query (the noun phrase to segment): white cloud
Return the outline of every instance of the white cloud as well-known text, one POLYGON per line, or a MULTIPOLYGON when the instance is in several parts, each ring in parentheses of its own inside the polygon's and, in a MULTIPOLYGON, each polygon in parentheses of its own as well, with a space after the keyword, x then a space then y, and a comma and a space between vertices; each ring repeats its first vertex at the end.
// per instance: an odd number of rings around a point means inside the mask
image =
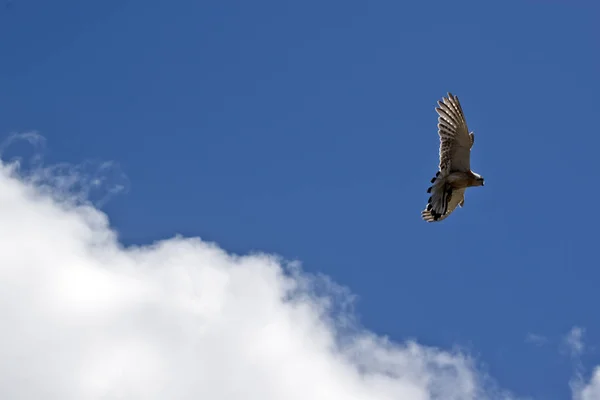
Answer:
POLYGON ((570 352, 573 357, 579 357, 583 353, 584 349, 583 336, 585 331, 582 327, 574 326, 565 337, 565 343, 570 352))
POLYGON ((573 361, 574 370, 574 374, 570 382, 570 386, 572 391, 574 400, 600 400, 600 367, 596 367, 587 383, 584 377, 584 367, 580 357, 584 354, 585 346, 583 338, 585 332, 585 328, 574 326, 565 337, 565 343, 569 351, 573 361))
POLYGON ((548 338, 542 335, 537 334, 533 333, 528 333, 525 339, 526 342, 538 346, 542 346, 548 344, 549 341, 548 338))
POLYGON ((574 391, 574 400, 600 400, 600 367, 597 367, 591 377, 590 382, 586 385, 579 388, 574 391))
POLYGON ((133 399, 306 400, 465 399, 506 398, 491 388, 466 355, 411 343, 397 344, 352 325, 352 315, 342 307, 351 295, 326 279, 311 276, 273 256, 259 254, 238 257, 200 239, 176 237, 147 246, 122 248, 103 213, 90 206, 54 200, 47 186, 40 192, 38 179, 23 181, 8 167, 0 164, 0 316, 3 323, 0 332, 0 399, 133 399), (336 306, 342 306, 341 312, 331 313, 336 306))

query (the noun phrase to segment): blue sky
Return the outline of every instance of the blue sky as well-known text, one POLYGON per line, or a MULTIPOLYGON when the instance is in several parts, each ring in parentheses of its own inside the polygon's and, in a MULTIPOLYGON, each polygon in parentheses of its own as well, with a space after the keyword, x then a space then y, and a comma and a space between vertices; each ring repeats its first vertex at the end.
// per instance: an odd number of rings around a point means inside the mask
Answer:
POLYGON ((302 1, 140 1, 14 0, 0 11, 0 135, 35 130, 47 139, 46 163, 113 160, 131 183, 128 191, 103 206, 123 245, 144 244, 178 234, 201 237, 237 254, 262 251, 301 261, 306 272, 325 274, 357 295, 356 312, 365 327, 399 342, 413 338, 426 345, 449 349, 457 345, 475 354, 499 385, 520 395, 549 400, 569 398, 574 361, 564 354, 563 340, 575 325, 585 328, 586 347, 581 359, 586 377, 600 360, 598 350, 597 284, 599 280, 596 227, 600 220, 592 201, 599 195, 596 149, 600 144, 596 121, 600 63, 600 4, 591 1, 421 2, 302 1), (441 224, 427 224, 419 217, 427 199, 426 189, 438 165, 435 102, 449 91, 459 96, 470 129, 476 133, 471 166, 486 179, 486 187, 467 190, 465 206, 441 224), (548 340, 537 346, 526 339, 532 333, 548 340))

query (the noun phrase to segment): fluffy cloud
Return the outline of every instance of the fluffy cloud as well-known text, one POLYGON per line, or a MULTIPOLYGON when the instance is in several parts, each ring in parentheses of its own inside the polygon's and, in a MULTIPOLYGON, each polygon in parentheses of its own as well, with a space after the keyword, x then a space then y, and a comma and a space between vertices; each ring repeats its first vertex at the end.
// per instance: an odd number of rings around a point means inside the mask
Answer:
POLYGON ((585 344, 583 338, 586 329, 576 326, 569 331, 564 340, 566 346, 574 363, 575 372, 570 382, 571 389, 573 393, 573 400, 600 400, 600 367, 597 367, 593 372, 587 384, 584 378, 584 368, 580 358, 583 354, 585 350, 585 344))
POLYGON ((588 384, 575 391, 574 400, 600 400, 600 367, 597 367, 594 372, 588 384))
MULTIPOLYGON (((396 344, 354 325, 351 314, 344 306, 351 295, 326 279, 308 275, 277 257, 263 254, 236 256, 197 238, 176 237, 147 246, 123 248, 111 228, 105 215, 90 205, 69 202, 62 192, 58 199, 50 184, 40 191, 41 181, 21 178, 3 163, 0 168, 0 311, 3 327, 0 331, 0 399, 118 399, 321 400, 401 400, 506 398, 488 387, 467 355, 423 346, 413 342, 396 344)), ((587 391, 582 400, 594 398, 587 391)))

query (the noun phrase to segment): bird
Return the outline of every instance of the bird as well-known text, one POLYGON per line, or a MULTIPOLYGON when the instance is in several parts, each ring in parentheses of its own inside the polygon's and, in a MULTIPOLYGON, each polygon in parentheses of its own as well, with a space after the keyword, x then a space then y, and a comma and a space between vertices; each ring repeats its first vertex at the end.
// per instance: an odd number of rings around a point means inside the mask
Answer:
POLYGON ((468 130, 466 120, 458 97, 448 92, 446 97, 442 97, 437 103, 436 111, 438 115, 438 134, 440 138, 439 157, 439 166, 435 176, 431 180, 432 186, 427 189, 427 193, 431 193, 426 207, 421 213, 422 219, 428 222, 438 222, 447 218, 458 206, 463 207, 465 203, 465 192, 468 187, 484 186, 484 178, 479 174, 472 171, 470 165, 470 156, 474 141, 474 132, 468 130))

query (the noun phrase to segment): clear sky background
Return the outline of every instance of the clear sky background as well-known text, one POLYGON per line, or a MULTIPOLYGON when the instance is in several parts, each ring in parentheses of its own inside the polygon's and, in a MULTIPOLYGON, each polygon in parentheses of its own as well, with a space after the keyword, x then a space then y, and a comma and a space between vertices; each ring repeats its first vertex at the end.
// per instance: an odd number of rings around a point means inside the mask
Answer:
MULTIPOLYGON (((102 206, 123 245, 146 244, 178 234, 200 237, 238 255, 261 251, 300 261, 308 273, 323 273, 356 294, 355 313, 366 328, 399 343, 413 338, 422 344, 450 350, 456 345, 473 354, 499 386, 521 396, 547 400, 571 398, 570 380, 580 370, 586 382, 600 358, 600 343, 598 234, 599 160, 598 94, 600 89, 600 5, 597 1, 529 0, 494 2, 470 1, 293 1, 13 0, 0 7, 0 135, 36 130, 46 139, 45 164, 112 160, 129 181, 128 190, 102 206), (465 206, 441 224, 427 224, 419 217, 428 197, 425 192, 438 164, 436 101, 449 91, 459 96, 470 129, 476 134, 471 167, 485 177, 486 187, 467 190, 465 206), (586 345, 576 359, 568 355, 565 337, 581 328, 586 345)), ((26 154, 27 148, 13 147, 9 156, 26 154)))

